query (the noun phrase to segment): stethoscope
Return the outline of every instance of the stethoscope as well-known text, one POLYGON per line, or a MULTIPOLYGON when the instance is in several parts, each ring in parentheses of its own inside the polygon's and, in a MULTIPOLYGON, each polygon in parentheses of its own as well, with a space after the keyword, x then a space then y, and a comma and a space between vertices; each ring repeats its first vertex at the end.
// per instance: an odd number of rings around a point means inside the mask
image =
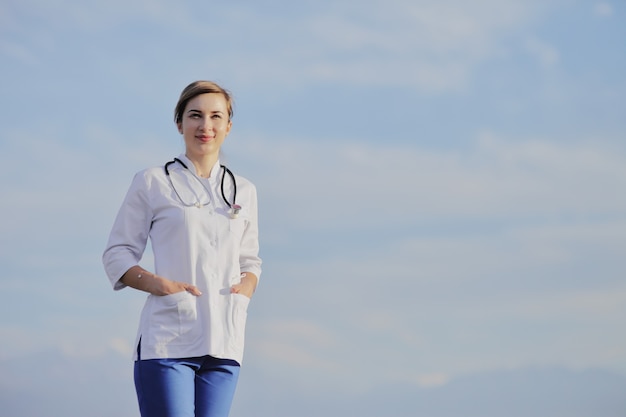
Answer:
MULTIPOLYGON (((229 212, 231 219, 237 218, 242 207, 236 203, 237 186, 234 174, 225 165, 219 165, 222 169, 221 190, 221 194, 224 201, 229 208, 229 212), (232 180, 233 190, 233 199, 231 204, 226 197, 224 190, 224 181, 227 173, 232 180)), ((212 194, 198 177, 190 171, 186 164, 178 158, 175 158, 171 161, 167 162, 164 166, 165 173, 175 193, 182 204, 187 207, 192 207, 194 206, 198 208, 204 207, 210 203, 201 203, 198 199, 195 203, 189 204, 184 201, 176 189, 171 178, 169 170, 169 166, 177 162, 191 174, 202 186, 207 192, 210 197, 212 194)))

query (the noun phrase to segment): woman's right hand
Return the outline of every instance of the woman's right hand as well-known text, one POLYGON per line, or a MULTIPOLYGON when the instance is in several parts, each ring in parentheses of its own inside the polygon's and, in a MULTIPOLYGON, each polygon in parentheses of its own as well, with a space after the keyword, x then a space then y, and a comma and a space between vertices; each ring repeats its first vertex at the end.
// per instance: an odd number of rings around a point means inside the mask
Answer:
POLYGON ((172 294, 184 291, 191 293, 192 295, 199 296, 203 293, 195 286, 191 284, 175 281, 170 280, 159 276, 153 275, 154 279, 153 286, 150 286, 149 291, 152 294, 158 296, 163 296, 172 294))

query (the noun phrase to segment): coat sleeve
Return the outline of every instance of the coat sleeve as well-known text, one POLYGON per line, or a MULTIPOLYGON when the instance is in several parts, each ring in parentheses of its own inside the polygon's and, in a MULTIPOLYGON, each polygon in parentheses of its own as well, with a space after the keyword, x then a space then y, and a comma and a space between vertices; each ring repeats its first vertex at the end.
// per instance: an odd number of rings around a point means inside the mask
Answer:
POLYGON ((249 272, 255 274, 260 280, 262 260, 259 256, 259 236, 258 213, 257 192, 254 186, 250 183, 249 216, 249 220, 245 226, 241 242, 240 253, 240 268, 241 272, 249 272))
POLYGON ((135 175, 116 217, 105 249, 102 258, 104 268, 114 290, 119 290, 126 287, 120 280, 126 271, 139 263, 146 247, 153 216, 148 195, 148 187, 145 170, 135 175))

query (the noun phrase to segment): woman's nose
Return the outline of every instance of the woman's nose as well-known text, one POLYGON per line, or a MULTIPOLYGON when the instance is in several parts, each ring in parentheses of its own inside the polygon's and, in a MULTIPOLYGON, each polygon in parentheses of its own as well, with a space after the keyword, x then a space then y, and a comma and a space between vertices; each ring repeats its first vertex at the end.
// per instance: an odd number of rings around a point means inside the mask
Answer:
POLYGON ((209 118, 205 118, 203 121, 202 126, 201 126, 203 130, 212 130, 213 128, 213 121, 209 118))

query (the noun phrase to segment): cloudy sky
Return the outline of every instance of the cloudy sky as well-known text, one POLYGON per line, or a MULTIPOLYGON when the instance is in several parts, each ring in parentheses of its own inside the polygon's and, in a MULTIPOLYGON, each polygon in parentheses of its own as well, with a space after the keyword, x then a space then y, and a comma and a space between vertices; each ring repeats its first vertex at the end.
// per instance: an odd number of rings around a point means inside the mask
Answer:
POLYGON ((173 108, 183 86, 197 79, 216 80, 235 93, 235 125, 222 151, 230 169, 253 180, 259 191, 264 274, 249 311, 246 356, 231 417, 415 417, 617 417, 626 415, 626 68, 626 5, 625 1, 523 0, 388 0, 181 2, 134 0, 83 1, 5 0, 0 3, 0 152, 2 156, 0 243, 3 296, 0 305, 0 410, 13 417, 138 416, 132 379, 131 350, 144 295, 130 290, 112 292, 99 260, 115 215, 135 171, 167 162, 184 149, 173 122, 173 108))

